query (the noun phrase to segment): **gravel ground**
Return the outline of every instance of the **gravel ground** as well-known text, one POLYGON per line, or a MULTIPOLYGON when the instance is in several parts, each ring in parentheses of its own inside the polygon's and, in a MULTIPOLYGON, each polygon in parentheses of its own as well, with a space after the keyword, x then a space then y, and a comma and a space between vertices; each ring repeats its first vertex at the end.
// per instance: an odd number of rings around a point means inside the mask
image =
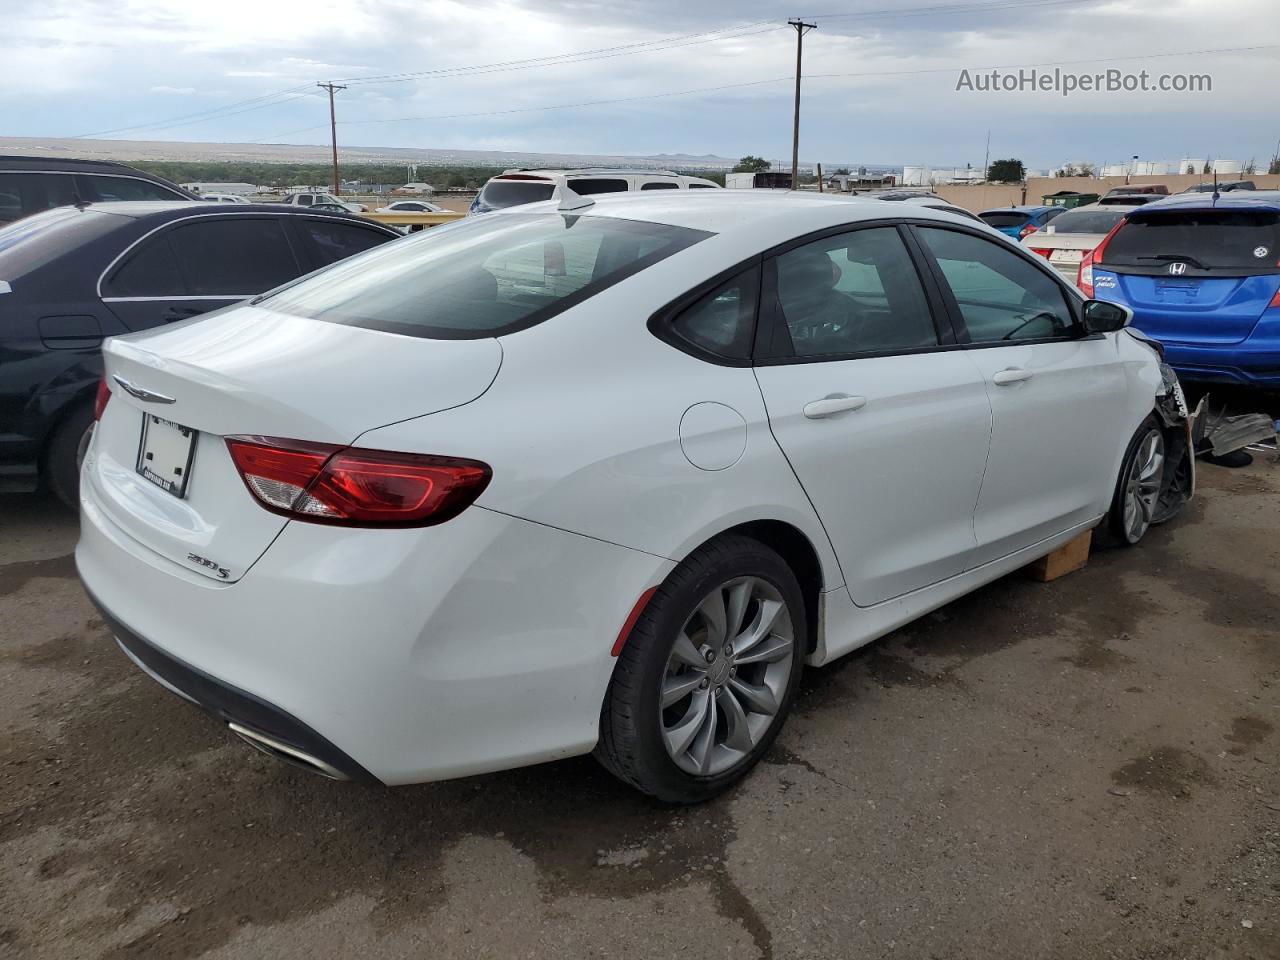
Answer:
POLYGON ((798 707, 766 763, 728 797, 696 809, 668 810, 627 791, 586 758, 462 781, 391 790, 330 783, 263 758, 138 672, 115 647, 73 575, 74 520, 43 498, 0 498, 0 955, 28 958, 560 957, 909 958, 1280 958, 1280 467, 1260 462, 1241 470, 1203 467, 1199 499, 1136 550, 1097 552, 1086 569, 1046 586, 1012 575, 803 680, 798 707))

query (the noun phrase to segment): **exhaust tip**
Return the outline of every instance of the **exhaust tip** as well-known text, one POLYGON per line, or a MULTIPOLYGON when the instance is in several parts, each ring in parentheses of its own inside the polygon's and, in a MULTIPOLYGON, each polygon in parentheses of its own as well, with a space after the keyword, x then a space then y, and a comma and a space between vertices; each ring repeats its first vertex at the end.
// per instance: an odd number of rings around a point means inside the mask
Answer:
POLYGON ((322 760, 260 732, 243 726, 235 722, 228 722, 227 726, 234 733, 257 750, 274 758, 303 768, 332 780, 345 781, 350 779, 347 775, 322 760))

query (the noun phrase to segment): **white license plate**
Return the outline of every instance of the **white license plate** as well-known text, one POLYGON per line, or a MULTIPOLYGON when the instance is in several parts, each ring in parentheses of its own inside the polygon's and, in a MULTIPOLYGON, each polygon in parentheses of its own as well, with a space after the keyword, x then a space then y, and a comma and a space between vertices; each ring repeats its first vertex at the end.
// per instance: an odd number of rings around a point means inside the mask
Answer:
POLYGON ((1063 262, 1078 263, 1083 261, 1084 251, 1078 250, 1061 249, 1054 251, 1051 255, 1051 260, 1063 262))
POLYGON ((179 498, 185 497, 193 460, 197 431, 149 414, 144 414, 143 424, 136 469, 138 473, 167 492, 179 498))

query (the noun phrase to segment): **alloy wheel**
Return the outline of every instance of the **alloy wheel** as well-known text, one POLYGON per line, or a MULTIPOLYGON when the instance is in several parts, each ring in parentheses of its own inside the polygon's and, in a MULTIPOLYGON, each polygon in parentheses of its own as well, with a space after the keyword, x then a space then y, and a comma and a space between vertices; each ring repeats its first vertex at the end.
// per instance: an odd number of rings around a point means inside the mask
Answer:
POLYGON ((1159 430, 1151 429, 1143 439, 1136 450, 1126 479, 1123 506, 1123 528, 1129 543, 1136 543, 1144 536, 1151 524, 1161 489, 1165 459, 1163 440, 1159 430))
POLYGON ((663 677, 660 706, 663 740, 669 756, 683 771, 700 776, 719 775, 746 761, 754 748, 775 724, 791 673, 795 654, 795 635, 787 603, 774 585, 759 577, 747 576, 727 581, 705 595, 678 632, 663 677))

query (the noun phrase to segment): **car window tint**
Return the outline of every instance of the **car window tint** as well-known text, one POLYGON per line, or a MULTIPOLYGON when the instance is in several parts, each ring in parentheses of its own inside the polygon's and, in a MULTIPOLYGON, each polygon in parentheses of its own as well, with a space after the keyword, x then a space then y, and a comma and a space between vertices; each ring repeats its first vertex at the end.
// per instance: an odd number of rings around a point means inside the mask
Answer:
POLYGON ((260 293, 301 274, 280 222, 276 219, 245 217, 212 217, 181 225, 171 231, 170 240, 192 295, 217 296, 245 296, 260 293))
POLYGON ((671 329, 676 335, 689 343, 722 357, 743 360, 749 358, 754 331, 759 282, 759 268, 752 268, 719 286, 685 309, 672 320, 671 329))
POLYGON ((314 198, 310 195, 305 194, 298 196, 297 201, 298 204, 304 206, 309 206, 313 204, 314 198))
POLYGON ((305 243, 317 265, 327 265, 372 248, 386 242, 390 237, 380 231, 344 222, 318 220, 306 218, 296 221, 305 243))
POLYGON ((118 297, 180 297, 188 294, 187 286, 178 266, 177 259, 170 244, 168 230, 144 239, 129 255, 104 286, 102 295, 118 297))
POLYGON ((86 180, 99 201, 169 201, 187 199, 176 192, 157 184, 143 180, 125 177, 103 176, 85 176, 86 180))
POLYGON ((993 228, 1020 226, 1024 224, 1030 219, 1026 213, 1016 212, 987 212, 979 214, 980 219, 993 228))
POLYGON ((860 230, 821 239, 784 253, 774 260, 778 310, 782 324, 775 324, 774 336, 783 342, 771 345, 770 355, 804 357, 899 351, 936 345, 938 341, 931 313, 911 257, 895 227, 885 227, 860 230))
POLYGON ((1063 292, 1057 283, 1035 266, 995 242, 961 232, 932 228, 917 228, 934 256, 954 295, 972 342, 987 342, 1069 336, 1072 332, 1074 321, 1063 292))
POLYGON ((628 182, 624 179, 604 178, 577 178, 568 181, 569 186, 572 191, 580 195, 586 195, 615 192, 626 192, 629 188, 628 182))
POLYGON ((672 181, 651 181, 643 184, 640 190, 678 189, 678 184, 672 181))
POLYGON ((671 225, 604 217, 512 213, 499 217, 474 217, 407 237, 335 265, 272 295, 267 302, 271 309, 327 321, 436 339, 473 339, 503 335, 541 322, 712 234, 671 225))
POLYGON ((77 201, 73 178, 68 174, 14 173, 0 173, 0 222, 11 222, 25 216, 56 207, 72 204, 77 201))
POLYGON ((715 189, 715 185, 711 184, 695 183, 691 183, 688 185, 689 189, 715 189))

